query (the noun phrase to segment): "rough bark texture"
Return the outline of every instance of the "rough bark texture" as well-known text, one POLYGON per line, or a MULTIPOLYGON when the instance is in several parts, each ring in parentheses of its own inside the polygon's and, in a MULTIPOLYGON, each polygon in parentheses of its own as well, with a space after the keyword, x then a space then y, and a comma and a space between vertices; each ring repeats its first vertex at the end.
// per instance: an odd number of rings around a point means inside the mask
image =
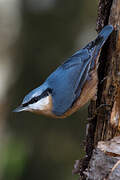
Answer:
POLYGON ((114 179, 115 180, 120 179, 120 150, 119 148, 120 144, 119 139, 120 141, 120 0, 99 0, 98 10, 97 29, 98 33, 105 25, 110 24, 114 25, 114 31, 105 45, 102 50, 99 59, 100 64, 98 71, 98 78, 99 80, 98 85, 97 100, 90 103, 89 108, 89 121, 87 127, 86 153, 86 157, 81 161, 77 162, 76 171, 80 173, 81 179, 92 180, 110 180, 114 179), (119 153, 116 153, 115 149, 119 149, 119 153))

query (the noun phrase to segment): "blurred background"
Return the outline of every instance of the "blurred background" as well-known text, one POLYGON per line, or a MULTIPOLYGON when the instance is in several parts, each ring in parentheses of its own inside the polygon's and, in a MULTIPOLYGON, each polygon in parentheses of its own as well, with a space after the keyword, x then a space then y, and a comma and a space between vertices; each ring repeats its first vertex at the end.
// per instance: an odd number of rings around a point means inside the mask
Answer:
POLYGON ((52 71, 68 57, 72 55, 75 51, 85 45, 96 36, 95 26, 96 28, 97 6, 97 0, 26 0, 0 0, 0 180, 36 180, 40 179, 51 180, 69 180, 78 179, 78 176, 72 176, 72 172, 74 161, 83 157, 85 153, 84 151, 85 129, 87 121, 87 106, 83 107, 80 111, 65 119, 53 119, 48 117, 40 116, 29 113, 12 113, 12 110, 20 104, 23 98, 27 93, 41 84, 52 71))

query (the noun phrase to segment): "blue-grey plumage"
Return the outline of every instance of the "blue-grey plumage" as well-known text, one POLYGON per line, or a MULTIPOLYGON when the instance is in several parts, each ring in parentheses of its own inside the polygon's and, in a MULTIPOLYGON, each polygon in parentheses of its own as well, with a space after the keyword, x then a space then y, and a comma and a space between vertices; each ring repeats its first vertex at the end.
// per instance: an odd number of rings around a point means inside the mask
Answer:
POLYGON ((97 65, 97 58, 102 47, 106 41, 113 30, 113 26, 111 25, 106 25, 98 35, 97 38, 82 49, 78 51, 69 58, 50 75, 42 85, 37 88, 33 90, 26 96, 25 97, 22 103, 18 108, 14 110, 15 112, 26 111, 30 111, 42 114, 44 114, 56 117, 65 117, 71 114, 77 110, 89 100, 93 97, 96 91, 95 91, 97 84, 97 73, 96 69, 97 65), (87 94, 91 94, 89 95, 87 97, 87 94))

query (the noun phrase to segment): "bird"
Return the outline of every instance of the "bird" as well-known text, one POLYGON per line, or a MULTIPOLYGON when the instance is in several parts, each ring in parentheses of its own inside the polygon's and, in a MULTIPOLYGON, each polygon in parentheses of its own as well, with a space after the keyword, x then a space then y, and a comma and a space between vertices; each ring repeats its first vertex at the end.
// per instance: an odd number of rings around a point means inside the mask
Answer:
POLYGON ((97 71, 99 63, 98 62, 98 58, 101 50, 104 44, 114 29, 112 25, 106 25, 101 31, 95 39, 89 43, 84 47, 76 52, 59 66, 53 73, 49 75, 47 79, 43 82, 43 84, 38 87, 34 89, 25 96, 20 106, 17 107, 13 112, 29 111, 34 113, 46 115, 55 118, 65 118, 77 111, 90 100, 96 95, 97 89, 98 80, 97 71))

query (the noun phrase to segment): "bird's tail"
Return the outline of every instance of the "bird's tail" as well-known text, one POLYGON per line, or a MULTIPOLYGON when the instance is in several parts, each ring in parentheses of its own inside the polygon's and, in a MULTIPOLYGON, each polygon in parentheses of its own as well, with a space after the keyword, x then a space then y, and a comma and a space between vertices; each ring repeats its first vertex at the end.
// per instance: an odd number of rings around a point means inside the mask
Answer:
POLYGON ((102 47, 107 40, 110 35, 111 34, 113 30, 113 26, 112 25, 108 25, 104 27, 98 35, 96 39, 88 44, 88 45, 83 48, 87 48, 89 52, 91 52, 92 58, 94 61, 95 59, 98 55, 98 54, 100 51, 102 47))
POLYGON ((112 32, 113 30, 113 26, 112 25, 108 25, 104 27, 98 35, 96 39, 88 44, 88 45, 83 48, 85 48, 89 49, 89 50, 95 47, 95 46, 99 49, 101 49, 104 44, 112 32))

